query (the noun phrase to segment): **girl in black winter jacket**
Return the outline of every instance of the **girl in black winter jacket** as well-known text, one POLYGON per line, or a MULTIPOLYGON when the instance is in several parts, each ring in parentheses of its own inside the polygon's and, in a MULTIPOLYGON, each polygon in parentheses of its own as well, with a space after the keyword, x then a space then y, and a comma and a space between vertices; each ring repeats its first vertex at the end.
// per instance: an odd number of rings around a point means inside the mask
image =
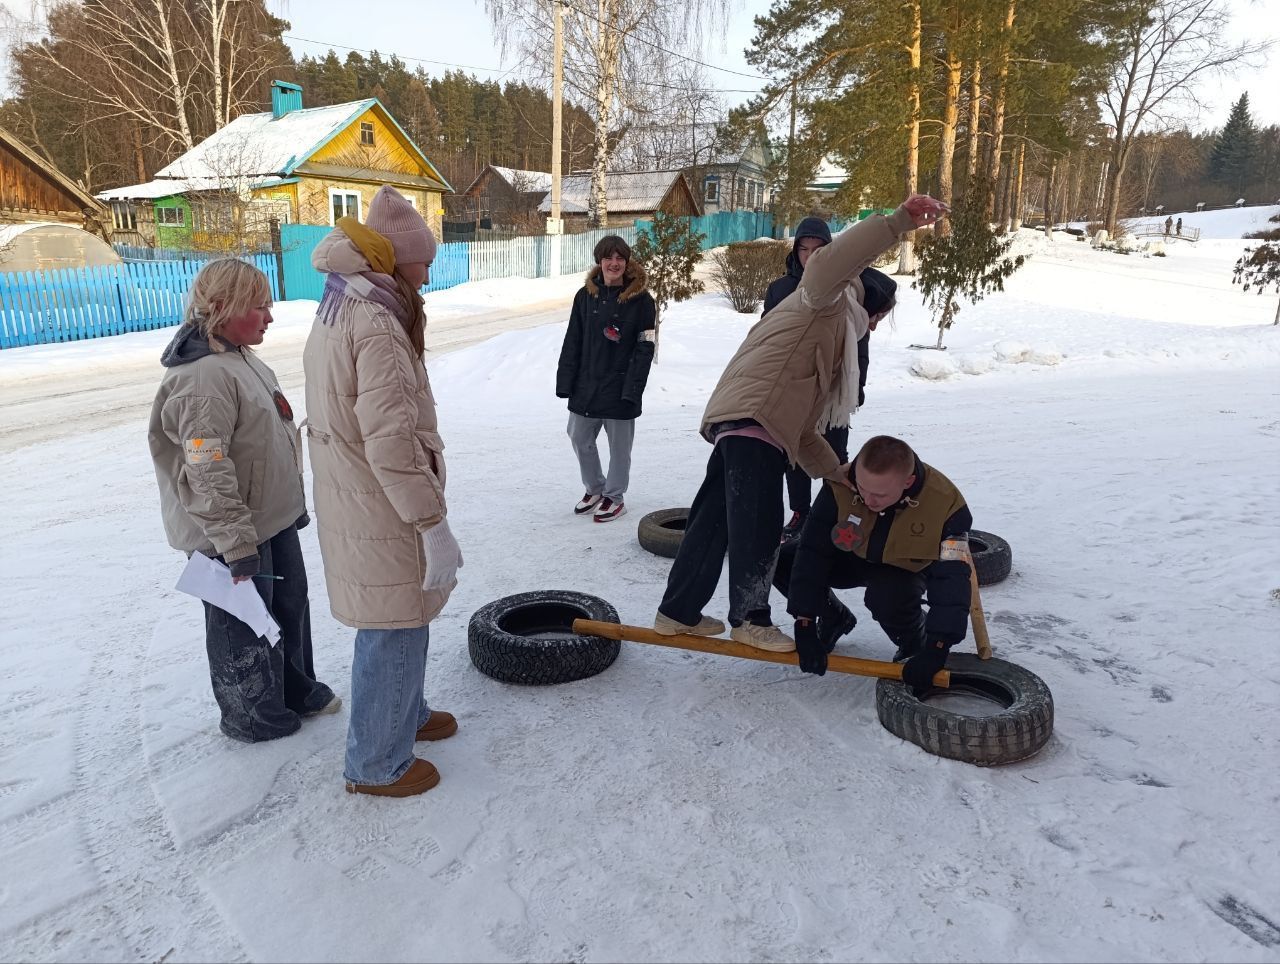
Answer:
POLYGON ((594 251, 595 266, 589 271, 584 285, 575 297, 557 369, 556 396, 568 399, 569 417, 567 431, 578 459, 585 492, 573 509, 577 515, 593 512, 595 522, 610 522, 625 512, 624 497, 628 485, 635 426, 655 349, 655 303, 647 290, 644 268, 632 259, 629 245, 619 236, 602 237, 594 251), (609 441, 610 461, 607 477, 602 469, 595 439, 603 427, 609 441))

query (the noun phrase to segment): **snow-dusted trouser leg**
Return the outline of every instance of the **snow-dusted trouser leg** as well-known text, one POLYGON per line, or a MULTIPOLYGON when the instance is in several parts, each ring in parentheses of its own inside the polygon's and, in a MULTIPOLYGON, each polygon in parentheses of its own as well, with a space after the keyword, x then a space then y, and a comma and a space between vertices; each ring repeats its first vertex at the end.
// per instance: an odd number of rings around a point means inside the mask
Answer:
POLYGON ((603 423, 609 445, 609 467, 603 491, 605 497, 615 501, 622 501, 628 488, 631 463, 631 456, 635 435, 635 419, 604 419, 603 423))
POLYGON ((604 491, 606 480, 601 466, 596 439, 605 422, 600 419, 589 419, 571 412, 568 419, 567 432, 579 463, 582 482, 588 495, 601 495, 604 491))

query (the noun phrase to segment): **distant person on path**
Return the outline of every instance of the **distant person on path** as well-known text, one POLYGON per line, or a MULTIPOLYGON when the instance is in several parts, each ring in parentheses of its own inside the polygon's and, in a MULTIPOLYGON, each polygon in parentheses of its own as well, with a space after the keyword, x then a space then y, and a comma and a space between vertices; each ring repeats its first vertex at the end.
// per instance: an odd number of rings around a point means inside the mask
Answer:
POLYGON ((642 265, 633 259, 629 244, 617 235, 602 237, 593 251, 595 263, 574 300, 559 359, 556 377, 556 397, 568 399, 569 417, 567 431, 579 465, 584 494, 574 507, 575 514, 593 513, 595 523, 612 522, 624 513, 636 424, 655 351, 655 301, 646 289, 646 275, 642 265), (609 467, 607 477, 602 469, 596 440, 603 427, 609 442, 609 467))
POLYGON ((704 480, 691 506, 685 533, 653 625, 659 634, 719 635, 725 624, 702 613, 715 591, 727 553, 729 564, 729 619, 732 639, 763 650, 793 652, 796 643, 771 622, 769 594, 782 528, 782 482, 787 464, 799 464, 811 478, 831 478, 848 485, 848 467, 815 428, 826 410, 853 410, 858 395, 857 328, 850 320, 862 311, 855 286, 862 270, 897 242, 902 234, 938 220, 947 207, 930 197, 912 194, 890 217, 875 215, 843 231, 832 243, 809 254, 799 286, 753 327, 723 373, 704 411, 700 433, 713 445, 704 480))
POLYGON ((1173 223, 1173 219, 1172 216, 1168 216, 1164 223, 1164 234, 1166 237, 1170 236, 1173 223))
POLYGON ((436 408, 424 363, 425 319, 421 294, 438 246, 432 231, 409 201, 389 185, 381 187, 369 205, 366 225, 344 216, 313 251, 312 265, 327 276, 322 300, 304 351, 308 440, 319 538, 332 613, 339 622, 356 629, 344 774, 347 792, 402 797, 419 794, 439 783, 437 768, 413 753, 415 742, 451 737, 459 728, 451 713, 430 709, 423 692, 431 622, 446 605, 464 561, 446 518, 444 444, 437 430, 436 408))
POLYGON ((1176 222, 1176 236, 1181 237, 1182 232, 1182 228, 1183 222, 1181 217, 1179 217, 1176 222))
MULTIPOLYGON (((850 320, 858 337, 857 356, 859 370, 856 409, 865 404, 865 387, 869 362, 869 339, 879 322, 893 307, 897 285, 893 278, 869 266, 862 271, 854 287, 864 311, 851 311, 850 320)), ((831 235, 827 223, 819 217, 809 217, 801 221, 797 228, 792 252, 787 257, 787 273, 770 284, 765 294, 762 314, 766 314, 798 287, 806 262, 813 251, 830 243, 831 235)), ((786 472, 786 483, 791 519, 783 528, 782 539, 786 541, 798 534, 811 505, 811 480, 801 467, 789 466, 786 472)), ((851 411, 825 411, 817 428, 843 463, 848 457, 847 448, 851 411)))
POLYGON ((214 697, 221 711, 220 731, 232 739, 252 744, 296 733, 303 717, 338 711, 342 701, 315 677, 309 614, 308 583, 297 530, 308 524, 299 452, 301 446, 291 408, 271 370, 253 354, 272 322, 272 296, 267 278, 252 265, 233 259, 217 259, 202 267, 191 285, 182 324, 160 358, 165 371, 151 411, 148 439, 159 487, 162 514, 169 545, 189 555, 195 551, 226 564, 235 583, 251 580, 280 628, 280 640, 274 646, 228 612, 204 602, 207 653, 214 697))
POLYGON ((966 637, 972 589, 967 554, 971 514, 958 488, 937 470, 921 461, 906 442, 890 436, 876 436, 865 442, 848 473, 852 488, 827 482, 820 493, 799 540, 782 547, 774 584, 788 596, 788 610, 796 619, 795 630, 800 669, 823 676, 833 645, 857 624, 854 615, 831 593, 832 588, 865 587, 866 608, 897 647, 894 661, 906 661, 902 679, 917 692, 927 689, 935 673, 944 666, 949 649, 966 637))

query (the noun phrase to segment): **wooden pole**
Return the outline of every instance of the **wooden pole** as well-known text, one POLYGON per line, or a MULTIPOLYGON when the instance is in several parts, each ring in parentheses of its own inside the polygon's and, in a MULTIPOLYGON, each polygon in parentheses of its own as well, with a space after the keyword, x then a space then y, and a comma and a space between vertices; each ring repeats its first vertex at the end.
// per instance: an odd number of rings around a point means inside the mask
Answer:
MULTIPOLYGON (((574 633, 695 651, 795 666, 799 664, 796 653, 778 653, 762 650, 729 640, 685 634, 666 636, 646 628, 576 618, 572 626, 574 633)), ((902 664, 843 656, 833 654, 828 657, 828 669, 835 672, 893 680, 902 680, 902 664)), ((950 672, 944 668, 936 673, 933 680, 935 686, 946 688, 950 682, 950 672)))
POLYGON ((971 553, 967 553, 970 570, 971 595, 970 618, 979 657, 984 660, 992 659, 992 651, 982 606, 977 576, 971 553))

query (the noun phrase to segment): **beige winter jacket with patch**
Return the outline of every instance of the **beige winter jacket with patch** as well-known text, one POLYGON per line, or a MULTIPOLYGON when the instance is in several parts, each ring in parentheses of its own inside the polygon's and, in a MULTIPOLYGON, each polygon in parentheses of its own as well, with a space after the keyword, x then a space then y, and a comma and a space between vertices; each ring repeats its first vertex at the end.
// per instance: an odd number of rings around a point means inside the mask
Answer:
POLYGON ((250 351, 219 342, 218 352, 193 327, 183 325, 161 357, 166 370, 154 400, 149 423, 148 440, 159 487, 163 519, 170 546, 181 551, 223 556, 229 562, 255 554, 257 547, 299 520, 306 512, 296 429, 291 411, 273 372, 250 351))
POLYGON ((916 228, 909 214, 900 208, 888 217, 875 215, 844 230, 827 245, 809 255, 799 286, 754 325, 726 368, 708 402, 701 422, 702 435, 713 442, 711 428, 715 423, 754 419, 783 447, 789 460, 814 478, 830 477, 839 467, 839 459, 816 429, 836 379, 842 375, 850 287, 859 285, 858 274, 894 244, 900 235, 916 228))
MULTIPOLYGON (((400 322, 385 306, 363 299, 348 289, 332 322, 315 321, 304 351, 307 416, 307 447, 312 470, 315 515, 332 613, 341 623, 358 628, 416 628, 427 624, 443 609, 456 582, 442 590, 424 591, 425 562, 420 533, 441 521, 446 515, 444 445, 438 433, 434 401, 423 361, 412 356, 409 340, 400 322)), ((356 274, 370 270, 367 260, 340 230, 324 238, 312 256, 313 267, 325 273, 356 274)))

